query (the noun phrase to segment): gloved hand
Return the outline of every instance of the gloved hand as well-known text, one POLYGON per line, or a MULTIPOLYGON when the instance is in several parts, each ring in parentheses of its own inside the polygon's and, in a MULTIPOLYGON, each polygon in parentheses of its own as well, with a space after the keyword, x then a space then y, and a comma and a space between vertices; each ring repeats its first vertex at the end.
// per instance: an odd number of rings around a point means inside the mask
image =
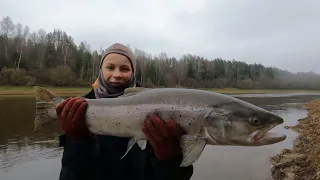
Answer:
POLYGON ((172 120, 171 119, 165 122, 160 119, 155 115, 153 115, 149 118, 144 119, 144 126, 143 124, 142 130, 153 148, 155 152, 155 156, 160 160, 164 160, 172 158, 181 152, 180 143, 180 137, 186 133, 172 120))
POLYGON ((69 98, 60 103, 56 108, 56 112, 58 116, 58 120, 60 124, 62 129, 66 134, 67 136, 76 141, 81 141, 85 140, 90 136, 90 132, 87 127, 85 123, 85 115, 87 107, 87 104, 85 100, 81 98, 69 98))

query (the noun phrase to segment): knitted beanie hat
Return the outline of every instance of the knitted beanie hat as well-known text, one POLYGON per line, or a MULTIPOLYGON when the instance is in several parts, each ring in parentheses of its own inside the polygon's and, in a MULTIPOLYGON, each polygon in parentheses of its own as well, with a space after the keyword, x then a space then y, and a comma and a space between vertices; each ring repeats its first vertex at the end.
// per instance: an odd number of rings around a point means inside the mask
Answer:
POLYGON ((133 53, 128 47, 124 45, 119 43, 116 43, 107 48, 103 55, 102 55, 99 68, 101 68, 102 62, 103 64, 103 60, 108 54, 115 53, 120 54, 125 56, 130 60, 134 74, 136 73, 136 59, 133 53))

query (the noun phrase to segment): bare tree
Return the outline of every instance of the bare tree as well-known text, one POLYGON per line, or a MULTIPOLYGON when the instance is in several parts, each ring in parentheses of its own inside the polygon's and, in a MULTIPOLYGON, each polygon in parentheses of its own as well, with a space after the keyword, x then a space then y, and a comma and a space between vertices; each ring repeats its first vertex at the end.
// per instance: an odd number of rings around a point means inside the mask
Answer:
POLYGON ((82 53, 81 62, 80 77, 81 81, 83 78, 84 72, 85 68, 84 70, 86 63, 85 58, 86 54, 90 54, 91 53, 91 49, 89 44, 86 42, 81 42, 79 46, 80 53, 81 51, 82 53))
POLYGON ((23 50, 26 45, 27 39, 28 39, 29 31, 29 27, 27 26, 25 26, 23 30, 23 25, 20 23, 18 23, 16 27, 17 34, 16 37, 18 42, 17 44, 17 48, 16 50, 19 55, 18 62, 15 59, 15 68, 20 68, 20 66, 22 55, 23 50))
POLYGON ((151 58, 146 52, 140 49, 136 48, 135 49, 134 53, 137 59, 137 64, 139 67, 137 68, 139 68, 141 73, 140 76, 140 82, 143 84, 145 81, 146 74, 146 70, 148 62, 148 59, 151 58))
POLYGON ((61 46, 63 36, 63 32, 61 30, 57 29, 55 29, 52 34, 54 39, 54 44, 55 50, 58 50, 61 46))
POLYGON ((185 68, 186 70, 185 65, 185 61, 182 59, 180 59, 177 64, 176 72, 177 76, 177 81, 179 86, 181 86, 181 85, 184 80, 185 74, 185 68))
POLYGON ((67 66, 68 56, 70 52, 70 40, 67 34, 64 32, 61 39, 61 48, 63 59, 63 66, 65 67, 67 66))
POLYGON ((4 17, 0 24, 1 24, 1 35, 3 35, 5 39, 5 56, 6 60, 9 60, 8 51, 9 38, 11 38, 14 32, 15 27, 10 17, 6 16, 7 17, 4 17))
POLYGON ((198 57, 195 59, 195 63, 194 63, 196 66, 196 79, 200 81, 202 78, 202 76, 205 71, 203 62, 204 60, 199 57, 198 57))
POLYGON ((157 66, 156 70, 156 74, 157 84, 159 86, 163 75, 165 70, 166 64, 167 59, 168 61, 168 57, 166 53, 165 52, 161 52, 158 57, 158 62, 156 68, 157 66))
POLYGON ((99 60, 99 56, 97 51, 93 51, 92 56, 92 62, 91 60, 92 64, 92 80, 94 81, 98 73, 99 60))
POLYGON ((47 43, 46 33, 45 30, 41 29, 39 29, 38 32, 38 36, 39 56, 40 56, 39 59, 39 67, 42 68, 43 68, 44 60, 46 55, 47 43))
MULTIPOLYGON (((87 55, 91 55, 92 53, 92 51, 90 45, 91 44, 85 43, 85 54, 87 55)), ((87 67, 86 71, 89 72, 89 70, 90 66, 89 68, 90 61, 86 61, 87 58, 84 58, 83 61, 84 61, 83 64, 82 69, 82 73, 84 73, 83 70, 84 72, 84 67, 83 66, 86 65, 87 67)), ((91 59, 90 59, 88 60, 93 60, 91 59)))
POLYGON ((210 80, 214 79, 213 78, 214 68, 214 63, 211 61, 206 61, 205 64, 205 73, 206 71, 205 76, 205 81, 203 82, 207 83, 209 79, 210 80))

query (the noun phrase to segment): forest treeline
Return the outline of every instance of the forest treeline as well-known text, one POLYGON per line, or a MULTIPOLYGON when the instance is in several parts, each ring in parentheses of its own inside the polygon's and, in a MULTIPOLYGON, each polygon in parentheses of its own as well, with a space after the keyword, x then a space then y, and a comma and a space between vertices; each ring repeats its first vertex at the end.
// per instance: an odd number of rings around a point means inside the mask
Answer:
MULTIPOLYGON (((92 84, 97 77, 99 62, 104 49, 96 50, 92 50, 89 44, 84 41, 77 45, 71 36, 59 29, 55 29, 51 32, 47 32, 42 29, 31 31, 28 26, 20 23, 15 24, 10 17, 6 16, 1 20, 0 39, 0 85, 32 85, 37 84, 42 85, 65 86, 88 86, 92 84)), ((220 88, 233 87, 251 89, 251 88, 294 89, 320 89, 320 75, 311 72, 301 73, 293 73, 273 67, 266 67, 260 64, 248 64, 244 62, 234 60, 227 60, 219 58, 209 59, 190 54, 185 54, 179 59, 172 57, 168 57, 166 53, 162 52, 158 54, 151 54, 141 49, 133 48, 128 45, 133 51, 138 59, 137 66, 137 77, 144 87, 179 87, 202 88, 220 88)))

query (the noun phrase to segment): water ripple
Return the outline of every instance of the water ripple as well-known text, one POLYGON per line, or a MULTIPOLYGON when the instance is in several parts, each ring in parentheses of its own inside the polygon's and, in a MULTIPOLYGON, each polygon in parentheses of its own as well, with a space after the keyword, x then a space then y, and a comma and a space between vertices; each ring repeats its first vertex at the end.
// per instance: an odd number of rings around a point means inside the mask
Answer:
POLYGON ((0 169, 4 170, 26 162, 31 161, 42 159, 54 159, 62 155, 62 149, 57 146, 53 147, 45 147, 48 146, 52 146, 52 144, 56 144, 56 141, 52 140, 47 140, 49 141, 38 141, 29 143, 21 142, 11 142, 7 144, 0 147, 0 169))

